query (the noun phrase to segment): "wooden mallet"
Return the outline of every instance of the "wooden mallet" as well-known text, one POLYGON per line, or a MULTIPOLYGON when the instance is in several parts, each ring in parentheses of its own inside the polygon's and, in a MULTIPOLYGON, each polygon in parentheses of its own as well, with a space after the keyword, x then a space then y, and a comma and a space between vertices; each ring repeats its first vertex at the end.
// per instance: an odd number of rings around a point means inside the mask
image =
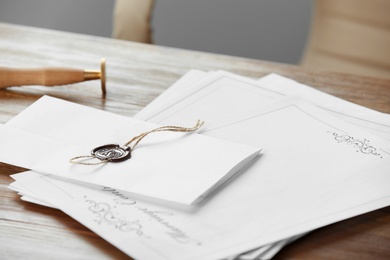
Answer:
POLYGON ((0 89, 15 86, 37 85, 50 86, 56 86, 76 83, 90 80, 101 79, 101 88, 103 96, 105 95, 106 91, 105 83, 106 79, 105 59, 103 58, 100 63, 101 67, 101 71, 87 70, 83 70, 64 68, 40 68, 32 69, 10 68, 0 68, 0 89))

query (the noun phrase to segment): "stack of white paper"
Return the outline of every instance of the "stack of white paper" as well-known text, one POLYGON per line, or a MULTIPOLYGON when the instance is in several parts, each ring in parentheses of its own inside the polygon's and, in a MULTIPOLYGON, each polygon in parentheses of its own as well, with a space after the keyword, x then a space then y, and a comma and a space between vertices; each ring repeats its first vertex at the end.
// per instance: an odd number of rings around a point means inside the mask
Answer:
MULTIPOLYGON (((43 99, 0 128, 1 136, 7 135, 12 142, 0 141, 1 147, 7 147, 7 152, 0 152, 0 160, 36 170, 12 176, 16 181, 9 186, 23 194, 22 199, 60 209, 80 222, 135 259, 269 259, 285 245, 316 228, 383 207, 390 205, 390 191, 386 185, 390 180, 390 116, 331 96, 275 74, 256 80, 221 71, 213 72, 190 71, 138 114, 135 118, 161 125, 181 125, 190 126, 199 118, 207 123, 199 132, 201 136, 181 135, 178 142, 172 135, 150 137, 131 163, 135 174, 127 177, 120 164, 104 168, 96 167, 86 172, 85 167, 70 166, 60 160, 73 152, 80 153, 88 147, 114 141, 125 141, 134 124, 110 114, 98 115, 90 109, 49 98, 43 99), (148 164, 147 160, 162 153, 169 153, 160 163, 141 171, 148 164), (46 129, 65 107, 67 112, 55 129, 46 129), (35 141, 28 147, 37 147, 20 152, 26 139, 35 141), (169 165, 181 165, 177 172, 169 173, 169 165), (251 147, 262 147, 261 155, 255 158, 259 150, 251 147), (11 156, 19 151, 24 159, 11 156), (188 171, 188 176, 181 176, 180 171, 188 171), (15 146, 15 138, 22 139, 15 146), (164 169, 156 175, 156 168, 164 169), (199 159, 196 153, 205 153, 199 159), (238 149, 230 154, 229 149, 238 149), (168 160, 178 158, 180 162, 168 160), (107 120, 102 125, 99 120, 107 120), (50 113, 44 110, 50 107, 50 113)), ((143 123, 139 130, 146 130, 143 123)))

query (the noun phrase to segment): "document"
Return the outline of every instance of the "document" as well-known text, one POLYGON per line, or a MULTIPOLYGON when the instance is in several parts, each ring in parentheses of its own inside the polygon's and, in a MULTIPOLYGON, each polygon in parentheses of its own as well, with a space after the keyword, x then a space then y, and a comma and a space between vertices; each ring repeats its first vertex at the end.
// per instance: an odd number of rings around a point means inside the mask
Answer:
POLYGON ((325 110, 333 115, 362 128, 369 132, 386 139, 390 141, 390 115, 373 110, 347 101, 325 93, 290 79, 281 76, 276 74, 270 74, 260 79, 259 81, 264 88, 276 91, 290 97, 297 97, 311 102, 317 106, 325 110))
POLYGON ((5 125, 0 127, 1 136, 0 143, 0 161, 12 164, 44 173, 48 173, 89 183, 104 185, 151 199, 187 205, 195 205, 230 178, 259 154, 259 148, 195 134, 172 132, 157 132, 145 137, 132 153, 130 159, 124 162, 95 165, 84 165, 72 164, 68 161, 75 156, 88 154, 95 147, 109 143, 116 143, 123 144, 133 137, 157 127, 156 125, 116 115, 53 98, 44 97, 25 110, 5 125))
POLYGON ((178 80, 162 93, 158 96, 156 98, 140 111, 136 114, 140 118, 147 118, 151 115, 155 114, 160 108, 164 108, 172 102, 176 100, 176 96, 183 91, 184 92, 188 91, 189 86, 198 82, 204 80, 207 75, 213 76, 213 73, 209 72, 210 73, 198 70, 190 70, 185 74, 178 80))
MULTIPOLYGON (((230 112, 245 111, 250 109, 265 102, 275 101, 279 98, 294 97, 305 100, 341 119, 363 128, 367 131, 386 139, 390 141, 390 116, 386 114, 346 101, 317 90, 276 74, 270 74, 256 81, 230 73, 223 71, 214 72, 203 76, 201 80, 197 80, 192 84, 183 85, 179 84, 175 84, 168 90, 166 94, 158 99, 156 103, 153 102, 144 109, 148 112, 143 114, 143 110, 134 117, 156 123, 163 122, 164 118, 171 117, 170 121, 175 119, 172 115, 180 111, 190 111, 198 115, 207 114, 208 121, 212 121, 220 116, 229 114, 230 112), (186 90, 176 91, 176 86, 180 86, 186 90), (169 93, 174 93, 168 98, 166 98, 169 93), (215 91, 210 91, 214 88, 219 88, 215 91), (215 105, 217 99, 218 106, 215 105), (241 91, 245 88, 246 91, 241 91)), ((189 75, 197 74, 199 72, 193 72, 189 75)), ((189 116, 188 120, 195 118, 189 116)))
MULTIPOLYGON (((259 79, 256 87, 267 89, 276 92, 281 96, 293 96, 303 98, 330 113, 338 117, 362 128, 370 132, 389 140, 390 134, 390 130, 389 115, 372 110, 324 93, 295 81, 276 74, 271 74, 259 79)), ((192 84, 174 84, 164 93, 165 97, 170 95, 169 99, 161 97, 157 100, 158 104, 152 103, 135 116, 141 119, 147 118, 153 121, 154 114, 158 116, 166 109, 172 109, 177 102, 186 104, 186 97, 192 95, 187 95, 183 89, 189 89, 194 88, 191 93, 195 93, 201 89, 207 87, 207 78, 219 75, 230 80, 230 85, 240 84, 234 80, 242 77, 223 71, 219 71, 216 73, 207 73, 199 74, 203 79, 206 84, 202 84, 199 78, 192 84), (145 109, 149 112, 146 116, 142 113, 145 109)), ((203 102, 202 98, 198 98, 202 100, 196 104, 189 103, 195 110, 198 105, 206 109, 212 109, 215 102, 224 103, 225 97, 230 95, 228 89, 220 95, 216 95, 208 98, 209 102, 203 102)), ((247 105, 245 95, 235 101, 236 106, 230 106, 227 101, 222 114, 234 113, 241 109, 245 109, 247 105)), ((236 259, 247 259, 246 256, 254 258, 252 254, 246 255, 244 254, 236 259)), ((209 118, 211 120, 215 120, 219 117, 209 118)), ((246 95, 248 96, 252 95, 250 91, 246 95)), ((276 242, 275 247, 276 247, 281 244, 276 242)), ((263 259, 270 259, 266 255, 263 259)), ((257 251, 263 251, 262 247, 257 251)))
POLYGON ((216 192, 191 211, 142 200, 112 188, 66 181, 55 176, 30 172, 13 176, 17 180, 11 187, 25 194, 24 199, 61 209, 131 256, 137 259, 239 259, 269 259, 286 244, 305 233, 322 226, 390 205, 390 194, 387 184, 390 180, 389 169, 390 144, 385 140, 343 121, 357 116, 357 121, 350 120, 351 123, 360 123, 376 131, 378 125, 386 124, 386 115, 340 100, 332 99, 333 104, 331 112, 315 103, 324 104, 329 100, 320 92, 311 95, 311 89, 303 85, 298 96, 309 99, 314 105, 300 99, 285 99, 293 95, 294 83, 276 74, 279 86, 272 89, 272 84, 267 85, 267 78, 257 81, 224 72, 210 73, 193 71, 142 111, 135 117, 165 124, 181 122, 183 124, 204 115, 209 123, 201 130, 201 134, 251 145, 260 145, 263 149, 260 158, 252 161, 242 173, 233 177, 216 192), (123 226, 131 231, 117 231, 123 226), (175 238, 184 239, 185 243, 178 243, 175 238))
POLYGON ((178 111, 182 111, 188 115, 188 121, 192 119, 194 116, 201 115, 205 116, 204 120, 210 122, 212 120, 228 113, 227 111, 244 111, 286 96, 272 90, 262 88, 259 82, 243 77, 238 76, 230 73, 219 71, 205 76, 204 78, 186 86, 181 91, 175 91, 174 95, 171 95, 167 98, 160 98, 161 102, 153 102, 145 108, 148 113, 141 112, 134 117, 150 122, 157 122, 172 116, 178 111), (188 103, 195 106, 188 107, 188 103), (202 105, 207 103, 207 107, 202 105))
MULTIPOLYGON (((262 156, 215 194, 204 201, 195 211, 189 212, 140 201, 108 188, 92 189, 88 193, 83 189, 76 202, 70 203, 51 197, 47 200, 76 219, 133 257, 139 259, 215 259, 227 257, 285 239, 363 212, 388 205, 390 196, 387 184, 390 179, 388 172, 390 159, 390 145, 385 141, 341 121, 311 105, 294 100, 284 100, 244 113, 222 118, 211 126, 203 130, 203 134, 242 142, 261 143, 264 148, 262 156), (118 220, 119 225, 108 223, 103 216, 107 212, 118 220), (126 234, 116 230, 123 226, 132 230, 126 234), (339 194, 344 194, 345 198, 339 199, 339 194), (99 196, 109 192, 110 196, 99 196), (366 206, 375 199, 376 203, 366 206), (357 189, 361 195, 355 196, 357 189), (125 202, 117 200, 125 198, 125 202)), ((52 176, 43 176, 46 180, 58 186, 59 182, 53 182, 52 176)), ((40 197, 44 196, 43 191, 35 190, 40 197)), ((72 193, 73 188, 62 189, 72 193)), ((44 194, 55 194, 53 191, 44 194)), ((35 186, 29 181, 31 188, 35 186)))

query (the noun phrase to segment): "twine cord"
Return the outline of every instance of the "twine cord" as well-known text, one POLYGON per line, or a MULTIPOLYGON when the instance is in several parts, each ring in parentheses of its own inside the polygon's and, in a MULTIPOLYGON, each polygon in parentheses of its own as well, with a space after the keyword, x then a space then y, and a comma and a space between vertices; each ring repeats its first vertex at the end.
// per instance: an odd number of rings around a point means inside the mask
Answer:
MULTIPOLYGON (((204 123, 203 121, 198 120, 195 126, 188 128, 189 127, 173 126, 163 126, 140 134, 132 138, 131 140, 124 144, 125 147, 129 147, 131 152, 132 151, 133 151, 143 138, 152 133, 159 132, 167 131, 174 132, 193 132, 199 129, 204 123), (130 144, 134 143, 132 146, 130 144)), ((81 156, 77 156, 70 159, 69 162, 74 164, 91 165, 95 165, 104 164, 108 162, 110 162, 110 160, 103 160, 93 155, 83 155, 81 156), (84 162, 84 160, 92 159, 96 158, 100 160, 99 162, 84 162), (82 159, 82 161, 79 160, 82 159)))
POLYGON ((104 164, 110 161, 107 160, 101 160, 98 162, 92 162, 94 163, 79 161, 77 160, 82 159, 92 159, 96 158, 95 156, 91 155, 86 155, 82 156, 77 156, 70 159, 69 162, 74 164, 89 165, 95 165, 104 164))
POLYGON ((135 142, 133 146, 132 145, 131 150, 134 150, 138 144, 143 138, 152 133, 157 132, 167 131, 176 132, 192 132, 197 130, 205 123, 202 121, 198 120, 195 126, 190 128, 177 126, 163 126, 147 132, 141 134, 133 138, 124 145, 125 146, 129 146, 132 144, 131 143, 135 142))

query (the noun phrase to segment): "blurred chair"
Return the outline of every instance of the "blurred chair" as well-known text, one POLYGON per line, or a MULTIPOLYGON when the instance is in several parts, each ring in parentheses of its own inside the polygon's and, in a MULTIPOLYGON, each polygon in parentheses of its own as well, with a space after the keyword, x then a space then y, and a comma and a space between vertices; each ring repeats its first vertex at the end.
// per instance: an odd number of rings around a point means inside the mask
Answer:
POLYGON ((376 77, 390 78, 390 0, 316 0, 314 5, 312 26, 309 39, 306 48, 301 64, 303 67, 329 70, 376 77))
MULTIPOLYGON (((305 51, 301 63, 302 67, 323 69, 325 70, 343 72, 361 75, 386 78, 390 79, 390 0, 315 0, 311 30, 305 51)), ((151 23, 155 0, 116 0, 113 15, 113 37, 126 40, 147 43, 153 43, 151 23)))
POLYGON ((119 39, 147 43, 151 43, 153 42, 152 38, 151 21, 154 5, 154 0, 116 0, 113 13, 113 37, 119 39))

